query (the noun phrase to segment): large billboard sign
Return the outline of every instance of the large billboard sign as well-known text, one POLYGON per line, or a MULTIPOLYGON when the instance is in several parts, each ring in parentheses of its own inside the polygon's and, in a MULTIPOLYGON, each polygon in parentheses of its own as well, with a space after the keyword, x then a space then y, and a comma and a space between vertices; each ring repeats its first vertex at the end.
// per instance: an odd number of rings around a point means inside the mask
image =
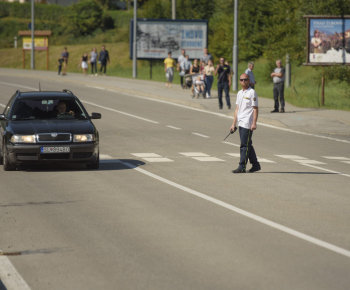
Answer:
POLYGON ((307 40, 308 45, 307 62, 308 65, 333 65, 337 64, 350 65, 350 16, 306 16, 308 26, 307 33, 308 33, 307 40))
MULTIPOLYGON (((137 21, 137 33, 136 37, 137 41, 137 59, 165 59, 169 51, 173 52, 171 57, 175 58, 181 54, 181 50, 185 49, 190 59, 199 58, 203 55, 203 49, 208 46, 208 22, 205 20, 171 20, 139 19, 137 21)), ((133 19, 130 22, 130 58, 133 59, 133 19)))
MULTIPOLYGON (((42 36, 35 36, 34 40, 34 44, 35 50, 47 50, 48 48, 48 37, 42 36)), ((31 37, 23 37, 23 50, 31 50, 32 46, 32 41, 31 37)))

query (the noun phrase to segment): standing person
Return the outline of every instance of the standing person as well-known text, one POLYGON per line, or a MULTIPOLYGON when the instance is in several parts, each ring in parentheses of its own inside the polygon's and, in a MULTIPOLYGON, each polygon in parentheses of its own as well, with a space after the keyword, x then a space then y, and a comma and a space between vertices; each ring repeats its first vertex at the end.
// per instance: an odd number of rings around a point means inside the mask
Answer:
POLYGON ((88 54, 85 52, 81 58, 80 65, 83 70, 83 75, 86 76, 87 76, 88 66, 88 62, 87 64, 88 58, 88 54))
POLYGON ((285 73, 285 69, 282 65, 282 61, 277 59, 276 63, 277 67, 275 68, 273 73, 271 73, 271 77, 273 78, 274 86, 273 91, 273 95, 275 104, 274 105, 274 110, 270 113, 274 113, 278 112, 283 113, 285 112, 284 106, 285 108, 284 93, 284 89, 285 73), (279 95, 281 107, 280 112, 279 109, 279 102, 278 97, 279 95))
POLYGON ((204 71, 205 77, 206 89, 207 91, 206 96, 207 98, 211 98, 211 88, 214 80, 214 76, 215 68, 214 68, 212 60, 208 60, 208 64, 205 66, 204 71))
POLYGON ((248 65, 248 67, 246 71, 244 72, 249 76, 250 82, 249 84, 252 89, 255 89, 255 85, 257 82, 256 83, 255 78, 253 72, 252 72, 254 68, 254 64, 253 62, 249 62, 248 65))
POLYGON ((180 77, 181 87, 184 88, 183 82, 184 78, 184 74, 185 74, 183 67, 185 60, 186 60, 185 51, 186 50, 182 49, 181 54, 178 58, 177 61, 177 71, 180 71, 180 77))
POLYGON ((60 75, 62 69, 62 65, 64 61, 65 60, 61 57, 60 57, 57 62, 58 66, 58 75, 60 75))
POLYGON ((168 52, 168 56, 164 61, 164 71, 166 74, 167 81, 166 86, 167 87, 171 88, 172 80, 173 82, 174 71, 174 67, 176 64, 175 59, 174 61, 171 57, 172 53, 170 52, 168 52))
MULTIPOLYGON (((198 60, 196 59, 194 59, 194 62, 190 69, 190 74, 193 75, 199 74, 200 70, 200 68, 198 64, 198 60)), ((194 97, 194 84, 196 80, 195 77, 192 77, 192 86, 191 88, 192 93, 191 95, 193 99, 194 97)))
POLYGON ((314 48, 313 53, 323 53, 323 46, 322 48, 323 43, 318 29, 315 29, 314 32, 314 36, 311 40, 311 44, 313 47, 314 48))
POLYGON ((99 61, 101 64, 100 70, 100 74, 102 74, 102 70, 103 70, 103 74, 105 77, 106 73, 107 62, 110 63, 109 53, 108 52, 105 48, 105 45, 102 45, 102 50, 100 52, 99 61))
POLYGON ((249 87, 249 76, 246 74, 242 74, 239 79, 242 88, 237 95, 236 106, 233 123, 230 129, 231 131, 235 131, 236 124, 238 120, 239 131, 241 143, 240 148, 240 158, 239 167, 231 172, 234 173, 245 173, 248 158, 253 167, 248 171, 252 173, 261 170, 261 167, 257 159, 255 151, 252 145, 252 135, 253 131, 257 129, 258 109, 258 98, 255 90, 249 87))
POLYGON ((94 70, 95 72, 95 76, 99 75, 97 73, 97 60, 98 54, 96 48, 94 47, 90 53, 90 57, 91 71, 92 77, 94 74, 94 70))
POLYGON ((225 60, 222 56, 220 59, 220 64, 218 64, 216 69, 215 72, 215 76, 218 75, 218 81, 217 85, 218 91, 219 109, 223 108, 222 96, 223 90, 225 91, 226 103, 228 107, 228 109, 231 109, 231 106, 229 92, 229 86, 231 86, 231 69, 229 65, 225 64, 225 60))
POLYGON ((209 60, 212 60, 213 62, 213 58, 211 54, 207 52, 209 51, 208 50, 205 46, 204 50, 204 54, 200 57, 202 58, 200 58, 201 64, 200 63, 201 67, 205 67, 208 63, 209 60))
POLYGON ((62 75, 65 76, 66 74, 67 65, 68 61, 69 53, 67 50, 67 47, 64 47, 64 51, 62 52, 60 57, 63 58, 63 66, 62 75))

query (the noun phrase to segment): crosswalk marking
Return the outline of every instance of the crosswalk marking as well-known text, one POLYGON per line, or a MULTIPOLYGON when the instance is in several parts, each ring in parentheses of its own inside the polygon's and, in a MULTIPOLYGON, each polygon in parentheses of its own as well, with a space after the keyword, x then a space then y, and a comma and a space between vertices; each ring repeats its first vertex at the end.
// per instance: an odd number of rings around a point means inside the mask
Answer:
POLYGON ((223 141, 221 142, 229 145, 232 145, 238 147, 240 147, 240 145, 229 142, 223 141))
POLYGON ((180 152, 178 153, 188 157, 209 157, 210 155, 204 153, 198 152, 180 152))
POLYGON ((350 161, 340 161, 344 163, 350 164, 350 161))
POLYGON ((230 156, 237 157, 239 158, 240 157, 240 153, 225 153, 230 156))
POLYGON ((172 126, 169 125, 166 127, 177 130, 181 130, 181 128, 179 128, 172 126))
POLYGON ((277 163, 274 161, 263 158, 258 157, 258 162, 261 163, 277 163))
POLYGON ((193 157, 191 158, 199 161, 226 161, 215 157, 193 157))
POLYGON ((298 162, 302 164, 327 164, 325 163, 314 160, 296 160, 294 161, 298 162))
POLYGON ((210 138, 211 137, 201 134, 192 132, 192 134, 202 137, 206 138, 210 138))
POLYGON ((163 156, 153 153, 130 153, 133 155, 137 157, 144 158, 160 157, 161 157, 163 156))

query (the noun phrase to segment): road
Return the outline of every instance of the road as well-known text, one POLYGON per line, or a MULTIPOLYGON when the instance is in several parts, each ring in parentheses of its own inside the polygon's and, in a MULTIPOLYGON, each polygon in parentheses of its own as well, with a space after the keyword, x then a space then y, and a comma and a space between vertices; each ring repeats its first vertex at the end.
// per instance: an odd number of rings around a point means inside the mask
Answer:
MULTIPOLYGON (((82 165, 25 167, 13 172, 0 171, 0 251, 0 288, 9 289, 308 289, 349 289, 350 275, 350 161, 349 138, 345 136, 330 137, 258 124, 258 128, 253 135, 253 143, 262 167, 261 172, 234 175, 230 171, 238 167, 239 136, 236 132, 223 142, 232 123, 232 118, 221 113, 125 93, 111 87, 100 87, 84 82, 66 82, 63 78, 45 80, 41 85, 42 90, 56 90, 69 89, 81 100, 89 113, 100 112, 103 119, 93 121, 100 133, 101 166, 99 170, 87 170, 82 165)), ((17 89, 24 91, 37 89, 40 78, 0 74, 0 106, 4 106, 17 89)))

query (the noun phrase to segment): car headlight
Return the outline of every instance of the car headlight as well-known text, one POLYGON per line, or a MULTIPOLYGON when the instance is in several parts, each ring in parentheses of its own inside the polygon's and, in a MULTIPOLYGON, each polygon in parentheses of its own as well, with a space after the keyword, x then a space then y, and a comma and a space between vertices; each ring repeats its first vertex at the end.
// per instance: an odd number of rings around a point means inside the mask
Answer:
POLYGON ((13 135, 11 138, 11 142, 14 143, 36 143, 36 140, 35 135, 13 135))
POLYGON ((90 142, 95 140, 95 136, 92 134, 83 134, 81 135, 74 135, 73 142, 90 142))

